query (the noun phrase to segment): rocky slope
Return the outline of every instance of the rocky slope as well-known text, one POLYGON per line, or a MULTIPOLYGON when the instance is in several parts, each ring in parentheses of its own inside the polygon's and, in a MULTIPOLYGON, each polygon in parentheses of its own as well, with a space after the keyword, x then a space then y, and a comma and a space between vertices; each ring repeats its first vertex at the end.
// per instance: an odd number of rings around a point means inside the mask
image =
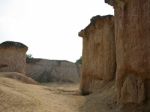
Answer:
POLYGON ((104 85, 106 86, 97 93, 87 96, 80 96, 78 93, 78 85, 74 84, 73 85, 65 84, 61 84, 54 83, 46 84, 46 86, 34 85, 22 83, 16 80, 0 77, 0 112, 116 112, 116 106, 114 101, 113 103, 114 95, 115 95, 114 90, 112 83, 104 85))
POLYGON ((24 83, 31 84, 38 84, 36 81, 29 77, 25 76, 25 74, 23 74, 15 72, 0 72, 0 77, 4 77, 14 79, 24 83))
POLYGON ((102 81, 97 83, 97 85, 96 92, 87 96, 81 96, 79 93, 79 85, 77 84, 56 83, 46 83, 43 85, 38 85, 26 84, 21 82, 17 80, 4 77, 0 76, 0 112, 149 112, 150 108, 149 105, 143 107, 139 105, 133 105, 129 107, 127 106, 121 106, 117 105, 116 96, 115 81, 105 82, 102 81))
POLYGON ((80 74, 80 65, 75 64, 71 62, 65 61, 52 60, 40 59, 28 59, 27 62, 26 68, 26 72, 27 76, 31 77, 32 78, 37 81, 42 82, 72 82, 74 83, 79 82, 80 74))

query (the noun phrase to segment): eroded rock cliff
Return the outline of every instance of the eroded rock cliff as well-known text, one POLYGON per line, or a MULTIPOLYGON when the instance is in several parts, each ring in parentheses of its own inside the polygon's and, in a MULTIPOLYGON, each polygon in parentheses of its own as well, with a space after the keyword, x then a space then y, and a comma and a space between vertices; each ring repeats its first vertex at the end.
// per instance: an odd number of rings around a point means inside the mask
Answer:
POLYGON ((31 77, 37 81, 42 82, 71 82, 75 83, 79 82, 80 76, 80 65, 78 65, 74 63, 66 61, 51 60, 41 59, 31 59, 27 61, 26 70, 26 72, 27 76, 31 77))
MULTIPOLYGON (((113 5, 115 12, 115 26, 116 54, 117 64, 116 77, 116 81, 118 97, 118 103, 129 105, 127 104, 143 104, 144 102, 143 109, 142 108, 140 112, 149 112, 150 110, 150 109, 146 110, 145 108, 149 106, 148 102, 150 101, 149 97, 150 91, 149 92, 150 86, 150 55, 150 43, 149 45, 150 39, 150 24, 149 20, 150 16, 150 0, 105 0, 105 2, 111 5, 113 5)), ((135 112, 139 111, 135 107, 135 112)))
POLYGON ((94 86, 94 82, 97 80, 102 80, 107 81, 112 80, 115 76, 116 63, 115 58, 115 47, 114 28, 114 23, 113 16, 109 15, 105 16, 96 16, 91 19, 91 23, 84 29, 79 32, 79 36, 83 37, 83 45, 82 64, 81 88, 81 93, 83 94, 87 94, 93 90, 91 90, 94 86))

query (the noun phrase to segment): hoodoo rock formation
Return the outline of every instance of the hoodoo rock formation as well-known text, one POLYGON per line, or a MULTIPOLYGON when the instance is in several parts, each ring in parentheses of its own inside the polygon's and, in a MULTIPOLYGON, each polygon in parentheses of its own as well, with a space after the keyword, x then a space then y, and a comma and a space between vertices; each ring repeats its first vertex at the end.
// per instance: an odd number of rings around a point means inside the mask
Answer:
POLYGON ((80 87, 81 91, 81 94, 85 95, 90 93, 92 90, 89 89, 92 88, 93 88, 94 84, 95 81, 102 80, 107 81, 112 80, 115 76, 116 63, 115 58, 115 46, 114 27, 114 23, 113 16, 109 15, 105 16, 96 16, 91 19, 91 23, 83 30, 82 29, 79 33, 79 36, 83 37, 83 45, 82 64, 82 68, 81 83, 80 87))
POLYGON ((25 73, 26 59, 26 55, 25 55, 28 48, 24 44, 17 42, 9 41, 7 41, 0 44, 0 72, 17 72, 25 74, 23 73, 25 73))
POLYGON ((150 93, 148 93, 149 89, 150 89, 148 84, 150 77, 150 24, 150 0, 105 0, 105 2, 109 4, 114 6, 115 14, 115 24, 116 56, 117 62, 116 79, 118 94, 118 102, 126 104, 127 103, 132 103, 139 104, 144 102, 144 100, 148 101, 149 95, 150 93))

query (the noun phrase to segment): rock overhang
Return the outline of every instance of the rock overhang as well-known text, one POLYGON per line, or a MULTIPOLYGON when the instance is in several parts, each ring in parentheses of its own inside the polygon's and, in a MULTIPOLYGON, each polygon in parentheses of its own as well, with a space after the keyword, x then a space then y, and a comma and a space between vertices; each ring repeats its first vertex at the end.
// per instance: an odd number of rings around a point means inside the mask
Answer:
POLYGON ((90 19, 90 24, 79 32, 78 35, 79 36, 85 38, 88 36, 88 32, 94 32, 95 29, 99 28, 100 30, 101 26, 102 28, 105 22, 106 24, 106 22, 110 24, 114 24, 115 23, 109 20, 113 20, 114 15, 113 17, 113 15, 108 15, 102 16, 98 15, 93 17, 90 19))

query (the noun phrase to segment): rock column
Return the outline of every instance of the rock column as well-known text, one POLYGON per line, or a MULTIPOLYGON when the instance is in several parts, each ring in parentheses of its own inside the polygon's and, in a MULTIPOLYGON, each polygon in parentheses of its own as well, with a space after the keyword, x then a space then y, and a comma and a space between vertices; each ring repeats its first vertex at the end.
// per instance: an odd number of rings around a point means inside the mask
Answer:
POLYGON ((111 4, 109 5, 113 5, 115 12, 115 24, 116 56, 117 62, 116 79, 118 94, 118 102, 121 103, 142 103, 145 99, 147 97, 145 93, 145 87, 144 87, 146 79, 150 79, 150 27, 150 0, 105 0, 105 2, 111 4))
POLYGON ((0 72, 17 72, 25 74, 23 73, 25 73, 26 59, 26 52, 28 48, 24 44, 17 42, 7 41, 0 44, 0 72))
POLYGON ((91 19, 91 23, 84 29, 80 31, 79 36, 83 37, 83 46, 82 65, 81 86, 80 86, 82 95, 83 94, 88 94, 91 92, 90 88, 93 88, 91 84, 96 80, 103 80, 108 81, 113 79, 115 75, 115 47, 114 28, 114 23, 113 16, 109 15, 105 16, 96 16, 91 19))

